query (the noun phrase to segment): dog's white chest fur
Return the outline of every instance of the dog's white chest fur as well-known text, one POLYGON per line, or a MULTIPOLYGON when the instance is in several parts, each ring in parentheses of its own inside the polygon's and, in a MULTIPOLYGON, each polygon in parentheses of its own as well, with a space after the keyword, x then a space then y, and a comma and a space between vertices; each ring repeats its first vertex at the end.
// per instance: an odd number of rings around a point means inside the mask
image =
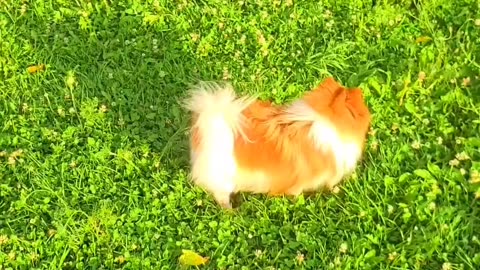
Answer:
POLYGON ((329 123, 325 121, 316 121, 312 126, 310 133, 311 137, 319 149, 327 151, 331 150, 335 157, 337 165, 337 170, 339 170, 339 173, 344 174, 348 173, 354 170, 359 159, 361 154, 361 149, 356 143, 344 141, 333 126, 329 123))
POLYGON ((361 149, 359 145, 353 142, 344 141, 333 125, 315 112, 312 108, 302 101, 298 101, 291 106, 288 111, 290 114, 290 119, 300 121, 310 121, 313 123, 310 131, 310 137, 319 150, 324 151, 329 151, 331 150, 335 157, 338 173, 342 175, 349 173, 353 171, 361 155, 361 149))

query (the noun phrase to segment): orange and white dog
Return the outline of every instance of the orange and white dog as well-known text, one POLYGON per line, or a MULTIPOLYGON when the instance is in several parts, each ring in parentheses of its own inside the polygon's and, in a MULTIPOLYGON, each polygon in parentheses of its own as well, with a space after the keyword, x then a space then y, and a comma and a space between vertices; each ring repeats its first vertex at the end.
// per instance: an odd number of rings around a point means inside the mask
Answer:
POLYGON ((186 108, 192 112, 191 141, 191 156, 192 176, 194 183, 211 193, 219 204, 225 208, 231 208, 230 195, 236 192, 266 193, 272 195, 290 195, 297 196, 303 192, 314 191, 322 187, 330 189, 337 185, 345 176, 353 171, 362 154, 371 119, 371 115, 365 103, 360 89, 347 89, 339 84, 332 78, 328 78, 314 90, 306 93, 302 98, 288 105, 279 106, 247 96, 238 97, 231 86, 212 83, 199 83, 191 92, 185 103, 186 108))

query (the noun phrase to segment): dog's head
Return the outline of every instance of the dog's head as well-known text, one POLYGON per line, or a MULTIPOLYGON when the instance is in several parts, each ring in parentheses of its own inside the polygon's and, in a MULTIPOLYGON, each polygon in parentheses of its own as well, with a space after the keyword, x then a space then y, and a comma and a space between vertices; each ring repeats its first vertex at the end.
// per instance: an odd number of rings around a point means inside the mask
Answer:
POLYGON ((371 114, 364 100, 361 88, 347 89, 332 78, 331 77, 326 79, 321 83, 312 91, 306 94, 304 97, 305 102, 322 116, 327 118, 343 133, 348 133, 357 137, 364 138, 369 128, 371 120, 371 114))

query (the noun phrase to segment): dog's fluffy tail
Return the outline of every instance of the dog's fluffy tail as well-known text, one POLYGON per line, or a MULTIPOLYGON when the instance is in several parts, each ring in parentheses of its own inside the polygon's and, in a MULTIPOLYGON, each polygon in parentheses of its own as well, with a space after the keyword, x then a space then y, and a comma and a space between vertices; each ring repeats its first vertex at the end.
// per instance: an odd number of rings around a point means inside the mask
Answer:
POLYGON ((233 139, 238 134, 248 140, 243 130, 245 122, 245 118, 242 111, 254 102, 256 98, 247 96, 241 97, 237 97, 233 88, 230 84, 221 85, 216 83, 201 82, 191 89, 188 97, 184 102, 184 107, 193 113, 194 119, 193 128, 196 128, 200 136, 209 140, 222 135, 233 139))
POLYGON ((192 176, 195 183, 212 192, 219 203, 226 206, 230 206, 230 195, 235 189, 235 184, 234 179, 236 172, 236 165, 234 157, 234 147, 236 135, 238 134, 246 138, 244 130, 245 121, 245 117, 242 112, 246 108, 255 100, 249 97, 238 98, 231 85, 221 85, 213 83, 201 83, 194 87, 191 91, 188 98, 184 101, 184 105, 188 110, 192 112, 193 119, 192 128, 193 134, 191 154, 192 176))

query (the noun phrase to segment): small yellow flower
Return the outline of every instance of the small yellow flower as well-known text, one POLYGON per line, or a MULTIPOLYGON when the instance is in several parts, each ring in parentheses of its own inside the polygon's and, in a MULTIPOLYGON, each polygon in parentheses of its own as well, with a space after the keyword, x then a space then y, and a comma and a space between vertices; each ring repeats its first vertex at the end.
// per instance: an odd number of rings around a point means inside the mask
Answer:
POLYGON ((58 108, 57 111, 57 113, 60 115, 58 116, 65 117, 65 112, 63 108, 58 108))
POLYGON ((223 70, 223 80, 227 80, 231 79, 231 75, 228 69, 225 67, 223 70))
POLYGON ((334 194, 338 194, 340 192, 340 188, 337 186, 335 186, 332 190, 332 191, 334 194))
POLYGON ((14 158, 17 158, 22 156, 23 154, 23 150, 21 149, 19 149, 17 150, 13 152, 12 152, 10 156, 14 158))
POLYGON ((48 232, 48 236, 51 237, 55 236, 57 232, 55 229, 49 229, 48 232))
POLYGON ((411 145, 411 146, 413 149, 417 149, 417 150, 421 148, 421 145, 419 141, 414 141, 411 145))
POLYGON ((263 56, 267 56, 269 53, 268 49, 266 47, 262 47, 261 51, 263 56))
POLYGON ((26 113, 27 112, 29 111, 29 107, 27 103, 23 103, 22 106, 22 112, 26 113))
POLYGON ((480 181, 480 173, 477 171, 475 170, 470 173, 470 183, 474 184, 475 183, 479 183, 480 181))
POLYGON ((377 150, 378 148, 379 143, 376 141, 372 141, 371 145, 371 149, 373 150, 377 150))
POLYGON ((12 251, 8 253, 8 258, 10 261, 14 261, 16 259, 16 255, 15 252, 12 251))
POLYGON ((255 256, 257 257, 261 257, 263 254, 262 250, 257 249, 255 252, 255 256))
POLYGON ((422 82, 424 81, 426 77, 426 73, 422 71, 420 71, 418 75, 418 79, 421 83, 422 82))
POLYGON ((305 259, 303 254, 299 253, 297 253, 296 260, 299 264, 302 264, 303 263, 305 259))
POLYGON ((347 254, 348 249, 348 245, 346 243, 342 243, 340 246, 339 250, 340 252, 345 254, 346 252, 347 254))
POLYGON ((388 259, 388 260, 392 261, 396 259, 398 255, 398 254, 397 252, 393 252, 389 254, 388 259))
POLYGON ((7 163, 12 166, 16 164, 16 159, 14 157, 10 156, 8 159, 8 162, 7 163))
POLYGON ((194 33, 190 35, 192 40, 192 41, 196 42, 200 39, 200 35, 198 34, 194 33))
POLYGON ((38 255, 40 254, 38 254, 34 252, 35 253, 31 253, 30 256, 30 260, 33 262, 37 262, 40 256, 38 255))
POLYGON ((21 15, 24 15, 27 11, 28 5, 27 4, 23 4, 21 7, 21 15))
POLYGON ((323 15, 324 18, 328 18, 332 17, 332 12, 330 10, 326 10, 323 15))
POLYGON ((99 109, 100 112, 102 113, 106 113, 108 110, 106 105, 101 105, 99 109))
POLYGON ((239 44, 245 44, 246 42, 246 35, 243 34, 241 37, 239 42, 241 43, 239 44))
POLYGON ((9 236, 4 235, 0 235, 0 246, 7 244, 9 240, 8 237, 9 236))
POLYGON ((395 132, 399 129, 399 124, 395 123, 393 123, 391 129, 394 133, 395 132))
POLYGON ((469 86, 471 82, 470 77, 467 77, 463 79, 462 84, 465 88, 466 87, 469 86))
POLYGON ((262 34, 260 30, 259 31, 258 29, 257 34, 258 43, 263 46, 266 45, 266 40, 263 34, 262 34))
POLYGON ((115 259, 115 260, 118 264, 122 264, 125 263, 126 259, 124 256, 120 256, 115 259))

